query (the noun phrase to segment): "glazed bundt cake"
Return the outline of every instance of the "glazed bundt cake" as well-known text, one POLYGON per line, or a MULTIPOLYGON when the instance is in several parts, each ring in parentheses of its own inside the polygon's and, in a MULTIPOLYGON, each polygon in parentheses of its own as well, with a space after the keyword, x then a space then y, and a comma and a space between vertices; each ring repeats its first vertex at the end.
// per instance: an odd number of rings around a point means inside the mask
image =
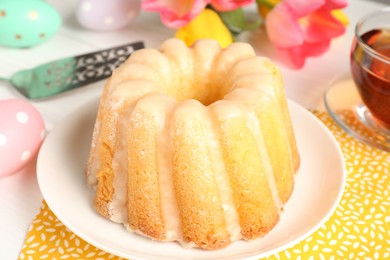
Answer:
POLYGON ((130 230, 156 240, 167 241, 178 241, 185 246, 212 249, 223 248, 236 239, 254 239, 267 233, 277 224, 284 203, 288 200, 293 190, 294 176, 300 161, 289 113, 280 71, 269 59, 257 56, 251 46, 245 43, 235 43, 222 50, 216 41, 200 40, 189 48, 179 39, 169 39, 158 49, 144 49, 134 52, 128 60, 116 70, 106 84, 100 102, 87 169, 88 182, 95 190, 94 208, 103 216, 115 222, 122 223, 130 230))

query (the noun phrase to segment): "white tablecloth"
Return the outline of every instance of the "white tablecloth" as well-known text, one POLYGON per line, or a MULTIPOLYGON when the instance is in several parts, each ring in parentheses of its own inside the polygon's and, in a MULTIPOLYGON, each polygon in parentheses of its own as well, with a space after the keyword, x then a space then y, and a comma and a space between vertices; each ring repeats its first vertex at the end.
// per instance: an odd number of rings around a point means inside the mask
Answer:
MULTIPOLYGON (((0 77, 9 77, 18 70, 29 68, 56 59, 84 53, 140 40, 144 41, 146 47, 158 47, 162 41, 174 35, 174 31, 165 28, 161 23, 157 14, 142 12, 133 24, 127 28, 119 31, 107 32, 99 32, 89 31, 81 27, 74 18, 74 10, 78 1, 53 1, 47 1, 54 6, 61 14, 63 18, 63 25, 57 34, 46 43, 27 49, 13 49, 0 46, 0 77)), ((322 96, 327 85, 332 78, 341 73, 349 70, 349 51, 351 44, 354 26, 359 18, 371 11, 379 9, 385 4, 366 1, 351 0, 349 6, 345 11, 349 17, 350 23, 346 34, 333 41, 330 50, 325 54, 317 58, 309 59, 303 69, 298 71, 291 70, 280 64, 284 78, 287 96, 298 103, 307 108, 322 108, 322 96)), ((34 159, 26 168, 15 174, 0 179, 0 259, 16 259, 22 247, 24 238, 31 222, 37 214, 42 201, 42 196, 39 190, 35 169, 36 163, 34 159)), ((75 108, 100 94, 104 82, 100 82, 69 92, 44 101, 31 102, 42 114, 48 131, 75 108)), ((258 54, 275 58, 272 49, 262 36, 262 30, 240 35, 240 40, 250 42, 255 47, 258 54)), ((23 98, 9 83, 0 81, 0 99, 13 98, 23 98)))

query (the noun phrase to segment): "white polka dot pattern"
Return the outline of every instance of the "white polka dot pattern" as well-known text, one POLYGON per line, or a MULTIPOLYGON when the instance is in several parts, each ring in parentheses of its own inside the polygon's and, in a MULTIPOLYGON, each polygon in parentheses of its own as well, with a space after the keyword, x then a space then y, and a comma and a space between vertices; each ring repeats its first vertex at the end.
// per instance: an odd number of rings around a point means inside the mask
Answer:
POLYGON ((0 134, 0 146, 6 145, 5 144, 7 140, 5 136, 6 135, 0 134))
POLYGON ((118 0, 114 1, 100 0, 80 0, 78 5, 76 9, 76 17, 80 24, 85 27, 89 29, 101 31, 114 30, 122 28, 130 24, 137 16, 140 9, 140 1, 118 0))
MULTIPOLYGON (((334 134, 340 144, 346 161, 347 173, 347 180, 344 194, 335 212, 325 224, 309 237, 292 247, 268 258, 271 259, 390 259, 390 153, 378 150, 361 143, 349 136, 338 127, 334 123, 326 113, 319 113, 314 113, 323 121, 334 134)), ((37 258, 58 259, 64 258, 73 259, 120 259, 96 248, 79 238, 60 223, 44 202, 41 211, 36 217, 28 233, 22 250, 19 257, 21 259, 37 258)))
POLYGON ((86 12, 90 12, 92 8, 91 2, 85 1, 87 2, 82 3, 81 5, 81 9, 86 12))
POLYGON ((19 123, 24 124, 28 123, 29 119, 29 117, 27 113, 23 112, 19 112, 16 114, 16 118, 19 123))
POLYGON ((28 15, 29 19, 33 20, 37 20, 39 17, 39 13, 37 11, 33 10, 29 12, 28 15))
POLYGON ((44 123, 42 117, 32 104, 26 101, 18 99, 8 99, 6 100, 0 100, 0 169, 2 170, 0 173, 0 177, 15 173, 24 167, 37 152, 43 140, 42 135, 45 131, 44 123))

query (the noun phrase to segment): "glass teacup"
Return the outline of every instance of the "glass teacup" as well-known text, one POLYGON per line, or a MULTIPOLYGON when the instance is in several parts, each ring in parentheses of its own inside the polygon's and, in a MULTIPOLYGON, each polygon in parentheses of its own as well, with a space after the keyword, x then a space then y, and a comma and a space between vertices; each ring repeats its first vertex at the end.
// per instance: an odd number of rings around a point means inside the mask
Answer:
POLYGON ((351 66, 352 76, 355 82, 361 97, 370 114, 370 118, 386 129, 390 131, 390 7, 368 15, 361 19, 355 27, 355 35, 351 52, 351 66))
POLYGON ((346 74, 333 80, 324 97, 325 106, 332 117, 342 128, 359 140, 384 150, 390 151, 390 6, 383 9, 369 14, 360 19, 355 27, 353 43, 351 49, 351 73, 346 74), (350 95, 351 97, 347 108, 340 109, 340 105, 336 103, 340 101, 340 95, 350 95))

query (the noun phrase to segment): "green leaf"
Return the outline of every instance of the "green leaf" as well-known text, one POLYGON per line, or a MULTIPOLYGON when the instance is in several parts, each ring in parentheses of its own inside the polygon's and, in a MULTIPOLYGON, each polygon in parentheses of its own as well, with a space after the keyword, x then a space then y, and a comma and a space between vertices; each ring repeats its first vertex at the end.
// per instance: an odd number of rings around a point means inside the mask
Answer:
POLYGON ((220 16, 223 21, 233 33, 238 33, 242 31, 248 30, 252 30, 257 28, 261 25, 262 21, 260 18, 254 21, 248 21, 245 17, 244 11, 240 8, 237 9, 232 11, 224 12, 219 12, 220 16))
POLYGON ((262 6, 272 9, 275 5, 271 3, 267 0, 256 0, 256 2, 258 6, 262 6))

